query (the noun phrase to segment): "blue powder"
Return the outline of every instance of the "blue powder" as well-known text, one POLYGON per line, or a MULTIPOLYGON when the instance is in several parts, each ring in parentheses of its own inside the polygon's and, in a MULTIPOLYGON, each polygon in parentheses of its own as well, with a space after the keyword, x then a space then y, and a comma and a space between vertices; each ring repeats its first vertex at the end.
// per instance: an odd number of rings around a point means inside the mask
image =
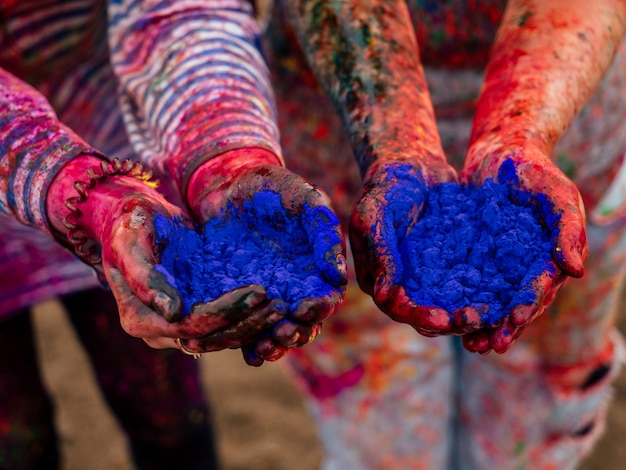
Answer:
POLYGON ((267 289, 267 299, 283 299, 293 309, 303 298, 322 297, 331 293, 341 281, 324 256, 333 246, 342 242, 335 229, 339 223, 334 213, 325 207, 311 208, 304 204, 302 214, 288 214, 282 206, 280 195, 272 191, 261 191, 238 207, 231 205, 223 214, 208 221, 196 231, 159 215, 156 219, 157 242, 162 248, 161 263, 156 267, 181 294, 183 302, 183 315, 189 314, 194 304, 208 302, 236 288, 252 284, 261 284, 267 289))
POLYGON ((483 185, 462 187, 456 183, 441 183, 424 191, 423 180, 416 177, 410 167, 402 165, 396 167, 389 177, 400 181, 415 180, 412 185, 400 184, 394 186, 388 197, 392 210, 394 228, 398 241, 398 255, 403 265, 401 281, 412 301, 420 305, 440 307, 450 312, 469 305, 481 312, 484 324, 492 325, 508 313, 516 305, 533 303, 536 296, 532 289, 532 281, 547 270, 555 273, 551 263, 552 240, 556 234, 558 219, 546 197, 515 189, 512 185, 517 182, 513 162, 505 162, 499 174, 500 184, 488 178, 483 185), (417 222, 411 228, 406 225, 406 214, 417 205, 424 203, 424 207, 417 222), (415 191, 416 185, 422 191, 415 191))

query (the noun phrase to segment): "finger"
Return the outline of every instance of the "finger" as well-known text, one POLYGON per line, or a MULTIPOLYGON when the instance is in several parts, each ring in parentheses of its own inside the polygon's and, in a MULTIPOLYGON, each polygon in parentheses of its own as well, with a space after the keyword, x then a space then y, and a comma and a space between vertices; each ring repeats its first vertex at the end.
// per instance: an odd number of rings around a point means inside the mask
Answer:
POLYGON ((425 332, 432 336, 448 334, 452 328, 453 324, 452 316, 446 310, 432 306, 419 306, 409 299, 404 288, 400 286, 395 286, 396 295, 390 297, 386 303, 382 304, 377 303, 378 307, 395 321, 409 324, 422 334, 425 332))
POLYGON ((584 263, 588 256, 588 247, 586 233, 586 223, 584 206, 579 192, 574 183, 568 178, 555 165, 525 165, 524 170, 520 176, 522 188, 536 194, 542 209, 544 222, 553 233, 553 255, 560 267, 573 277, 582 277, 584 270, 584 263))
POLYGON ((258 356, 262 358, 263 360, 272 362, 277 360, 284 356, 288 352, 288 348, 279 344, 271 338, 267 337, 262 339, 258 341, 255 347, 255 350, 258 356))
POLYGON ((272 334, 273 339, 284 346, 290 348, 301 347, 309 343, 315 339, 321 331, 322 327, 321 323, 317 323, 312 325, 305 324, 301 324, 286 320, 279 323, 274 327, 272 334))
POLYGON ((385 273, 380 273, 374 285, 373 296, 374 302, 380 305, 393 304, 397 303, 398 297, 406 296, 404 289, 400 286, 396 280, 386 275, 385 273))
POLYGON ((244 360, 248 365, 255 367, 259 367, 263 364, 264 360, 257 354, 255 349, 255 345, 248 345, 241 348, 241 349, 244 360))
POLYGON ((460 335, 469 333, 477 330, 484 326, 481 313, 476 308, 470 307, 465 307, 456 310, 450 313, 451 318, 452 318, 450 330, 450 334, 460 335))
POLYGON ((260 335, 265 333, 277 323, 285 318, 286 312, 286 303, 275 299, 265 307, 255 311, 250 315, 234 325, 201 338, 191 339, 186 339, 186 348, 191 351, 198 352, 207 352, 239 347, 245 344, 249 344, 255 341, 260 335))
POLYGON ((514 327, 518 327, 523 326, 529 323, 533 317, 537 309, 536 303, 531 305, 518 305, 513 308, 509 316, 511 323, 514 327))
POLYGON ((253 285, 231 291, 228 297, 232 302, 218 303, 217 307, 222 306, 223 310, 212 311, 207 305, 203 305, 202 315, 194 317, 189 316, 178 322, 170 323, 149 308, 134 295, 119 269, 105 267, 105 271, 109 284, 118 304, 121 324, 124 330, 132 336, 143 338, 169 337, 174 338, 182 337, 187 338, 200 337, 219 329, 230 325, 238 319, 250 313, 248 306, 256 304, 261 293, 263 298, 266 292, 262 286, 253 285))
POLYGON ((579 193, 575 187, 563 188, 561 192, 557 192, 558 186, 551 195, 556 207, 560 209, 560 216, 557 220, 557 228, 554 243, 553 255, 560 267, 572 277, 582 277, 584 270, 584 264, 589 254, 586 231, 585 213, 579 193))
POLYGON ((111 268, 105 266, 105 272, 109 285, 117 303, 120 317, 121 326, 129 335, 140 338, 155 338, 163 336, 167 336, 176 337, 181 336, 180 325, 176 323, 171 323, 167 321, 144 304, 132 291, 126 281, 124 276, 119 269, 111 268))
POLYGON ((568 276, 563 272, 552 262, 552 267, 543 272, 539 277, 532 281, 532 289, 536 295, 534 302, 530 305, 520 304, 516 305, 512 310, 509 316, 511 323, 514 327, 520 327, 528 324, 544 309, 551 304, 554 299, 556 294, 568 276))
POLYGON ((317 323, 326 320, 332 316, 343 301, 345 294, 345 288, 333 290, 330 294, 320 298, 309 298, 301 300, 295 307, 292 314, 293 318, 304 323, 317 323))
MULTIPOLYGON (((361 289, 370 295, 374 296, 375 285, 380 276, 384 276, 384 282, 379 281, 384 286, 390 285, 391 281, 396 279, 398 270, 397 261, 392 248, 397 242, 395 231, 391 230, 388 234, 388 228, 393 228, 393 224, 384 224, 385 217, 384 211, 387 206, 383 191, 379 188, 370 189, 367 185, 363 188, 361 199, 353 211, 350 222, 349 236, 352 249, 358 282, 361 289)), ((384 291, 377 294, 381 296, 385 295, 384 291)))
POLYGON ((435 336, 451 334, 452 324, 452 319, 449 313, 443 309, 435 307, 417 307, 410 314, 410 324, 419 332, 425 331, 431 335, 435 336))
POLYGON ((156 338, 142 338, 145 343, 152 348, 157 349, 170 349, 168 348, 180 349, 174 338, 162 337, 158 337, 156 338))
POLYGON ((501 354, 507 351, 512 345, 514 341, 518 338, 521 333, 521 327, 515 327, 511 321, 510 318, 506 317, 501 325, 491 331, 489 340, 490 346, 496 353, 501 354))
POLYGON ((345 240, 341 228, 339 220, 331 208, 329 198, 318 189, 307 194, 306 202, 312 208, 302 222, 307 232, 312 235, 309 240, 312 244, 316 265, 327 282, 337 287, 347 284, 347 267, 345 253, 345 240))
POLYGON ((489 353, 491 349, 488 330, 481 330, 462 336, 463 345, 466 350, 470 352, 475 352, 484 355, 489 353))
POLYGON ((173 286, 169 284, 165 275, 155 269, 156 261, 154 253, 154 243, 155 237, 154 228, 149 222, 153 217, 145 208, 138 204, 122 215, 107 235, 108 243, 104 243, 103 258, 103 263, 116 268, 122 273, 135 296, 146 305, 170 322, 178 321, 182 314, 182 304, 179 293, 173 286))
POLYGON ((267 292, 262 285, 253 284, 235 289, 226 293, 214 300, 201 304, 197 304, 192 307, 190 315, 184 319, 185 328, 186 333, 185 337, 194 338, 198 338, 230 326, 242 320, 251 314, 252 310, 259 307, 266 299, 267 292))
POLYGON ((564 212, 559 223, 559 233, 554 250, 554 255, 560 267, 569 275, 576 278, 582 277, 584 273, 584 263, 589 255, 586 230, 584 223, 581 219, 580 213, 564 212))
POLYGON ((217 298, 208 302, 194 305, 191 312, 192 316, 206 316, 218 314, 222 312, 234 310, 238 311, 242 310, 246 311, 256 307, 266 299, 267 293, 265 287, 259 284, 252 284, 240 287, 229 291, 217 298))
POLYGON ((154 264, 149 255, 136 245, 130 252, 124 262, 114 261, 113 263, 126 280, 133 294, 145 305, 171 323, 179 320, 182 315, 182 303, 179 292, 168 283, 165 275, 154 268, 154 264))

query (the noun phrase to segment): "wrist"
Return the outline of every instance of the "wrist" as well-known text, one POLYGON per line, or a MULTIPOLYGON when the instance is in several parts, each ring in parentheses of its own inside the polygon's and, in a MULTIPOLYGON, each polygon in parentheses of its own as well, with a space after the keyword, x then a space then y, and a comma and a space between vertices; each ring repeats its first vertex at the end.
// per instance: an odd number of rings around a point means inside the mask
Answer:
POLYGON ((101 162, 106 162, 102 158, 89 155, 79 155, 61 168, 50 184, 46 198, 46 209, 48 218, 51 226, 56 232, 65 233, 67 229, 64 224, 64 220, 71 211, 65 204, 68 199, 77 195, 74 183, 79 180, 85 180, 87 176, 87 169, 91 168, 96 169, 100 168, 101 162))
POLYGON ((470 176, 480 169, 482 173, 486 169, 488 174, 497 174, 502 163, 506 160, 512 160, 517 165, 522 164, 534 164, 538 163, 543 164, 550 163, 550 152, 545 145, 539 144, 526 139, 513 137, 509 139, 509 135, 497 134, 499 135, 488 136, 472 142, 468 150, 463 171, 463 175, 470 176))
POLYGON ((452 167, 447 161, 444 156, 431 155, 427 158, 416 158, 412 156, 378 160, 373 162, 364 176, 362 186, 368 185, 370 181, 377 179, 377 175, 387 171, 387 169, 396 168, 399 166, 407 165, 412 168, 411 172, 415 172, 419 174, 425 184, 435 184, 443 182, 456 181, 457 177, 456 171, 452 167))
POLYGON ((186 191, 186 202, 192 214, 199 214, 202 200, 205 195, 237 177, 241 172, 251 168, 268 165, 284 166, 283 160, 271 151, 263 148, 242 148, 228 151, 205 162, 196 169, 191 176, 186 191))
POLYGON ((157 199, 163 199, 155 189, 158 183, 149 181, 152 175, 150 171, 144 172, 141 164, 127 160, 120 162, 116 159, 110 163, 102 159, 89 156, 80 156, 64 166, 54 178, 46 198, 48 215, 51 224, 56 231, 64 235, 60 236, 62 243, 74 246, 76 254, 91 264, 97 264, 100 260, 98 255, 103 237, 102 231, 121 200, 130 196, 144 195, 157 199))

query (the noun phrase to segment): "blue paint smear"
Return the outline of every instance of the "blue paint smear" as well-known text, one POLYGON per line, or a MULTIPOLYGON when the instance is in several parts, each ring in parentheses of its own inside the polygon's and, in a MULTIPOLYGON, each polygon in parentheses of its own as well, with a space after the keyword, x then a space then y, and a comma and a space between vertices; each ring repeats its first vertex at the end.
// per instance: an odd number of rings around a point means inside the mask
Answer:
MULTIPOLYGON (((485 324, 491 325, 510 312, 515 305, 534 303, 536 296, 532 289, 532 281, 547 270, 554 274, 554 267, 550 264, 553 237, 559 216, 553 212, 551 204, 546 197, 515 189, 511 184, 501 184, 489 179, 481 186, 471 185, 464 187, 456 183, 441 183, 428 189, 423 210, 416 224, 409 228, 397 222, 395 232, 398 239, 398 254, 402 267, 402 282, 411 300, 417 304, 442 308, 450 312, 470 305, 481 312, 485 324)), ((414 189, 401 184, 393 187, 387 198, 396 214, 404 214, 422 202, 424 195, 423 188, 414 189)), ((516 181, 514 166, 505 166, 498 177, 507 183, 516 181)), ((393 170, 392 177, 403 180, 410 168, 400 165, 393 170)))
POLYGON ((283 299, 293 310, 302 299, 323 297, 330 294, 341 281, 329 260, 325 260, 326 253, 341 240, 336 230, 339 223, 334 213, 326 207, 308 207, 305 203, 301 214, 288 214, 282 206, 280 194, 272 191, 261 191, 238 207, 230 205, 224 213, 207 221, 201 228, 194 230, 161 216, 157 217, 155 224, 157 243, 162 246, 161 262, 156 267, 180 293, 183 301, 183 314, 187 315, 195 304, 208 302, 236 288, 252 284, 261 284, 267 289, 267 299, 283 299))

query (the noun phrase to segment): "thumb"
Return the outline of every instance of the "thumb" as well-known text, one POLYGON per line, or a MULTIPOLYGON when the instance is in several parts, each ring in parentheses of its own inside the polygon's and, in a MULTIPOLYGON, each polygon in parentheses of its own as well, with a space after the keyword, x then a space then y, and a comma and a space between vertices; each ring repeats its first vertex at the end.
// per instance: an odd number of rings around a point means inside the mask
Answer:
POLYGON ((582 277, 584 270, 584 263, 589 255, 589 250, 587 241, 585 212, 582 200, 578 193, 577 204, 566 207, 561 216, 558 223, 558 233, 553 253, 558 265, 569 275, 577 278, 582 277))

